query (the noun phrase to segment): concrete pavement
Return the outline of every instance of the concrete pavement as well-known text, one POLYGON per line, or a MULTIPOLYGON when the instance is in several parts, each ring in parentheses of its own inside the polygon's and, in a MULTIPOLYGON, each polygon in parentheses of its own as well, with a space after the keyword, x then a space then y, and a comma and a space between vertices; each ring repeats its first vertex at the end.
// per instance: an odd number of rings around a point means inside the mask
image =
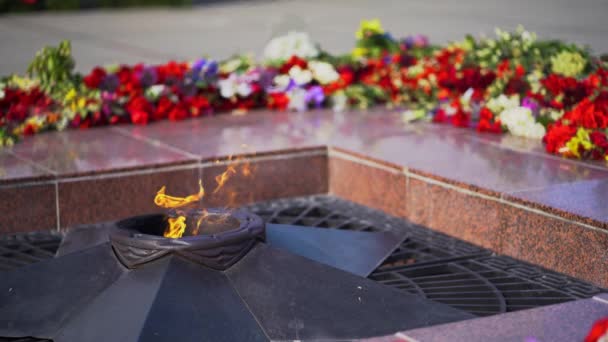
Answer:
POLYGON ((558 38, 591 46, 596 53, 608 53, 608 27, 605 23, 608 12, 608 0, 468 0, 464 1, 448 0, 309 0, 305 1, 287 0, 270 1, 254 1, 228 2, 197 6, 192 8, 156 9, 101 10, 1 16, 0 21, 0 74, 23 72, 36 50, 46 44, 55 44, 62 39, 72 39, 78 70, 86 71, 98 64, 147 62, 152 63, 175 59, 193 59, 203 55, 219 58, 225 58, 236 52, 253 52, 260 55, 265 44, 272 36, 291 30, 305 30, 329 52, 344 52, 353 48, 354 34, 360 20, 364 18, 380 18, 386 29, 400 37, 410 33, 425 33, 436 43, 460 39, 467 33, 493 35, 493 27, 514 28, 520 24, 546 38, 558 38))

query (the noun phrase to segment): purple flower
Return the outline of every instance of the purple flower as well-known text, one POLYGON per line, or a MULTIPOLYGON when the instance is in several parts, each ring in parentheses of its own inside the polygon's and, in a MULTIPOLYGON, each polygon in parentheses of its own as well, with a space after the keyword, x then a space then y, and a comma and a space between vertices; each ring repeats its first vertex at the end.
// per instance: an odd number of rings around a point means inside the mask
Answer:
POLYGON ((100 85, 100 89, 105 90, 109 92, 114 92, 118 87, 120 83, 118 76, 115 74, 108 74, 103 80, 100 85))
POLYGON ((525 107, 531 110, 533 112, 531 113, 536 113, 539 107, 537 103, 532 99, 528 97, 527 97, 523 99, 522 103, 522 107, 525 107))
POLYGON ((428 46, 429 42, 428 37, 425 36, 420 34, 409 36, 402 41, 402 45, 407 49, 409 49, 415 47, 423 47, 428 46))
POLYGON ((309 89, 308 90, 306 94, 306 103, 314 103, 314 104, 317 108, 321 107, 325 97, 323 90, 320 86, 314 86, 309 89))
POLYGON ((219 68, 218 64, 217 62, 212 60, 207 65, 205 71, 205 76, 208 77, 214 77, 217 75, 219 68))
POLYGON ((217 75, 219 68, 217 62, 212 60, 207 60, 203 58, 198 60, 192 65, 191 70, 191 76, 193 81, 196 82, 199 80, 209 80, 213 78, 217 75))
POLYGON ((145 66, 142 71, 137 75, 142 87, 148 87, 154 85, 157 81, 157 76, 155 68, 153 67, 145 66))
POLYGON ((191 69, 196 73, 200 72, 207 63, 207 60, 205 59, 200 59, 193 63, 193 64, 191 69))
POLYGON ((272 87, 273 83, 275 77, 278 73, 276 69, 272 69, 268 68, 266 69, 262 69, 260 74, 259 81, 260 86, 264 89, 268 89, 272 87))

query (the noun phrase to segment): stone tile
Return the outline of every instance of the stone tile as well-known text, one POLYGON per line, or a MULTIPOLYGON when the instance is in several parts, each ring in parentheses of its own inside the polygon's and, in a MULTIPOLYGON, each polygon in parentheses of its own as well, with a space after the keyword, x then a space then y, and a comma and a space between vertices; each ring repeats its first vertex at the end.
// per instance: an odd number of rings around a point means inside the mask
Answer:
POLYGON ((544 342, 551 341, 583 341, 593 323, 597 320, 608 316, 608 304, 592 299, 585 299, 561 304, 475 319, 407 331, 397 334, 400 336, 418 341, 432 342, 437 341, 460 341, 475 342, 498 341, 511 341, 515 342, 534 341, 544 342))
POLYGON ((356 341, 367 342, 408 342, 408 341, 404 339, 397 336, 386 336, 382 337, 377 337, 366 339, 358 340, 356 341))
POLYGON ((417 178, 409 177, 407 197, 408 209, 408 219, 413 222, 464 240, 468 242, 494 250, 498 249, 500 245, 499 234, 501 228, 500 213, 504 204, 488 199, 461 192, 455 189, 427 182, 417 178))
POLYGON ((46 133, 30 137, 15 146, 12 151, 18 156, 32 161, 55 172, 60 176, 68 176, 88 174, 111 171, 133 169, 163 165, 185 163, 194 159, 184 154, 150 144, 116 132, 109 127, 86 130, 72 130, 61 132, 46 133))
POLYGON ((431 125, 420 124, 420 127, 384 135, 380 135, 366 138, 366 142, 359 147, 355 151, 390 163, 417 170, 426 175, 459 183, 472 185, 477 189, 482 188, 492 192, 516 191, 581 180, 608 179, 608 170, 602 170, 549 157, 518 152, 502 148, 471 137, 462 130, 457 130, 441 125, 431 125))
POLYGON ((576 159, 567 159, 557 155, 551 155, 546 152, 545 146, 541 140, 533 139, 507 134, 494 134, 490 133, 480 134, 474 131, 468 131, 467 134, 473 138, 479 140, 481 140, 499 147, 511 150, 531 154, 547 158, 552 158, 560 161, 566 163, 599 169, 606 170, 606 164, 602 161, 593 161, 589 160, 585 161, 576 159))
POLYGON ((53 229, 57 229, 56 193, 55 184, 51 183, 43 184, 22 186, 0 187, 0 210, 3 214, 0 218, 0 233, 7 233, 37 231, 53 229))
POLYGON ((367 165, 355 161, 331 156, 329 163, 329 190, 331 194, 341 197, 366 206, 381 210, 391 215, 402 217, 407 216, 406 195, 406 176, 398 169, 390 169, 384 166, 380 168, 379 166, 367 165))
POLYGON ((0 151, 0 183, 8 183, 28 181, 39 181, 53 178, 53 175, 49 172, 37 166, 32 162, 25 161, 18 158, 5 151, 0 151))
POLYGON ((126 175, 108 176, 101 177, 95 176, 77 180, 59 182, 59 199, 60 221, 62 227, 120 219, 130 216, 163 211, 163 209, 156 207, 153 201, 157 191, 165 184, 168 194, 178 196, 185 196, 198 192, 199 169, 194 164, 192 168, 168 171, 161 171, 149 173, 135 173, 126 175))
POLYGON ((313 111, 309 113, 272 112, 262 110, 240 115, 223 114, 210 116, 179 122, 160 122, 144 127, 140 126, 124 127, 120 129, 135 136, 155 140, 199 156, 203 159, 209 159, 236 154, 266 153, 281 150, 295 150, 308 148, 312 146, 324 146, 326 138, 319 138, 321 123, 328 119, 327 111, 313 111))
POLYGON ((574 223, 515 207, 505 205, 501 213, 501 220, 503 227, 500 231, 501 246, 499 252, 526 261, 578 278, 583 279, 602 287, 608 287, 608 232, 597 229, 583 227, 574 223))
POLYGON ((546 211, 553 213, 571 220, 577 220, 592 225, 604 228, 608 228, 608 208, 605 203, 608 203, 608 180, 593 180, 591 181, 582 181, 555 185, 544 188, 533 190, 508 193, 505 198, 525 204, 546 211))
POLYGON ((242 160, 236 166, 237 173, 230 178, 221 189, 214 193, 217 186, 215 178, 220 175, 227 169, 227 165, 211 165, 203 167, 202 171, 204 184, 206 188, 206 193, 203 203, 207 206, 222 206, 233 207, 253 202, 279 198, 327 193, 328 167, 326 155, 312 154, 308 155, 285 155, 251 160, 249 167, 250 175, 243 174, 242 170, 247 160, 242 160))

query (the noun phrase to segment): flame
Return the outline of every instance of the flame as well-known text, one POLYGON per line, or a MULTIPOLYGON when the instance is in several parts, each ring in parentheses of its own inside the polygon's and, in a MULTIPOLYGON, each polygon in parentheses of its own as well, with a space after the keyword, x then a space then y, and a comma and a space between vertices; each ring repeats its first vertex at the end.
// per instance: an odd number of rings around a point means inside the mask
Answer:
POLYGON ((164 233, 164 237, 171 238, 181 238, 186 230, 186 217, 182 215, 175 218, 168 218, 169 225, 164 233))
MULTIPOLYGON (((204 208, 202 211, 194 217, 196 221, 195 227, 187 227, 186 216, 183 211, 177 210, 177 217, 168 217, 168 226, 162 236, 169 238, 181 238, 185 233, 188 228, 192 231, 192 235, 198 235, 202 224, 205 219, 209 214, 204 208)), ((225 171, 215 177, 215 181, 217 185, 212 194, 216 194, 221 190, 231 177, 238 175, 245 177, 251 177, 255 170, 251 165, 249 160, 244 161, 244 156, 234 158, 231 154, 227 160, 227 165, 225 171)), ((168 209, 178 209, 199 202, 205 195, 205 191, 201 180, 198 181, 199 189, 198 193, 183 197, 170 196, 166 194, 166 186, 162 186, 158 191, 153 201, 157 206, 168 209)), ((225 197, 228 200, 227 207, 233 207, 236 203, 237 199, 243 199, 242 193, 240 196, 236 191, 229 191, 225 197)), ((223 164, 220 160, 217 160, 213 163, 217 165, 223 164)), ((243 144, 241 147, 246 150, 248 146, 243 144)), ((248 193, 250 202, 252 193, 248 193)))
POLYGON ((217 186, 213 192, 213 194, 216 194, 224 185, 230 178, 231 176, 232 175, 237 173, 235 167, 235 165, 231 164, 230 163, 227 167, 226 171, 225 171, 221 174, 215 177, 215 180, 217 184, 217 186))
POLYGON ((200 226, 202 222, 209 214, 207 210, 203 208, 202 212, 196 222, 196 226, 194 230, 193 231, 192 235, 197 235, 199 234, 200 226))
POLYGON ((186 197, 180 197, 170 196, 165 194, 166 186, 162 186, 155 197, 154 202, 157 206, 170 209, 173 208, 177 208, 185 206, 191 203, 199 201, 203 197, 205 193, 201 180, 199 180, 199 192, 196 194, 190 195, 186 197))

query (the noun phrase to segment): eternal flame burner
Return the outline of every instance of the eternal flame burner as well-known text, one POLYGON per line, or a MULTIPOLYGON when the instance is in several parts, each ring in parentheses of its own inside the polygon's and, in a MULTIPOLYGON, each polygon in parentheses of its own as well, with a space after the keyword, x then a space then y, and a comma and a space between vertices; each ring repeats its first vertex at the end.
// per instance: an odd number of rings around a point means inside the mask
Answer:
POLYGON ((244 210, 208 209, 203 213, 199 210, 192 210, 188 212, 186 221, 193 221, 203 217, 198 236, 186 236, 176 239, 162 237, 167 224, 165 215, 158 214, 133 217, 119 222, 110 232, 110 240, 115 252, 122 263, 129 268, 134 268, 162 257, 169 254, 174 254, 199 264, 218 270, 225 270, 243 257, 253 246, 256 242, 265 238, 265 226, 261 218, 244 210))

